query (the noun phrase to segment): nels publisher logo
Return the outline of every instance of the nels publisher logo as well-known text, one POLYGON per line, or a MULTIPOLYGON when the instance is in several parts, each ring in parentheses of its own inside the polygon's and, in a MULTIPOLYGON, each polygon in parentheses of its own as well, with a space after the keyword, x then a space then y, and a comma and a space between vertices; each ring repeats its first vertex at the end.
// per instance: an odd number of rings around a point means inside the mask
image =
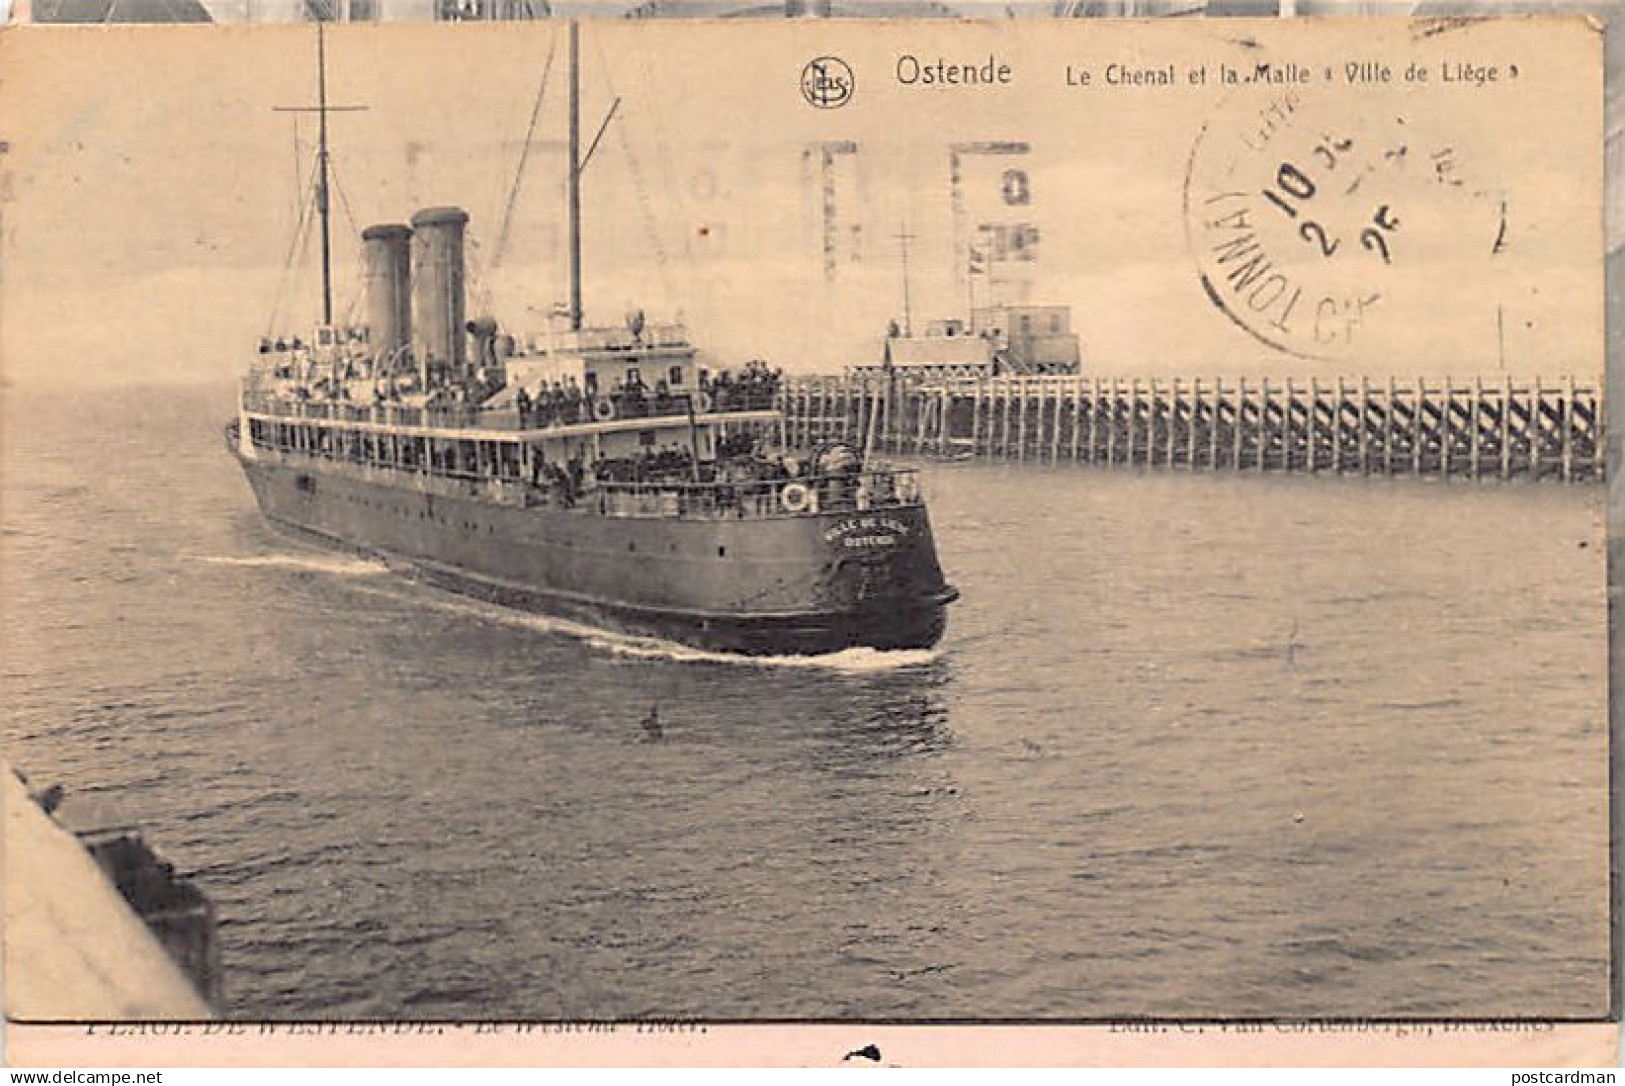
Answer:
POLYGON ((822 56, 812 60, 804 67, 801 77, 801 91, 806 101, 816 108, 831 109, 843 106, 851 99, 856 84, 850 67, 838 57, 822 56))

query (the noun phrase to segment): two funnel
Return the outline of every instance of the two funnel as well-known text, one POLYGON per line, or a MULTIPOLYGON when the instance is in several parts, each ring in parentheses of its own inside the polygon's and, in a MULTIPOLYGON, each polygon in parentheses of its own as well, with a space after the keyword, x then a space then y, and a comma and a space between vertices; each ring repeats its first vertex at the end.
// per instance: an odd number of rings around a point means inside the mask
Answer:
POLYGON ((409 347, 419 369, 426 373, 458 373, 465 367, 465 275, 464 234, 469 215, 457 207, 423 209, 412 216, 410 225, 379 223, 363 230, 366 276, 366 308, 371 344, 380 363, 395 360, 409 347))

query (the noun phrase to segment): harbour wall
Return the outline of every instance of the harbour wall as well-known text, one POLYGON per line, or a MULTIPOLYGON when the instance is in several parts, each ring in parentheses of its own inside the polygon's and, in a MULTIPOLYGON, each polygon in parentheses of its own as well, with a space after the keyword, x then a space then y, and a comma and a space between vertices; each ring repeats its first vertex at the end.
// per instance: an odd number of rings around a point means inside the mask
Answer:
POLYGON ((49 815, 9 765, 0 765, 0 800, 5 814, 5 939, 6 1013, 11 1019, 36 1022, 187 1020, 212 1019, 221 1003, 219 951, 214 908, 198 890, 152 852, 132 827, 101 819, 71 819, 49 815))
POLYGON ((898 455, 965 456, 1042 464, 1073 462, 1110 466, 1315 474, 1420 475, 1586 482, 1604 478, 1603 397, 1598 383, 1568 377, 1482 380, 1240 379, 1235 380, 1102 377, 926 377, 902 373, 790 378, 781 389, 785 442, 800 448, 835 440, 898 455))

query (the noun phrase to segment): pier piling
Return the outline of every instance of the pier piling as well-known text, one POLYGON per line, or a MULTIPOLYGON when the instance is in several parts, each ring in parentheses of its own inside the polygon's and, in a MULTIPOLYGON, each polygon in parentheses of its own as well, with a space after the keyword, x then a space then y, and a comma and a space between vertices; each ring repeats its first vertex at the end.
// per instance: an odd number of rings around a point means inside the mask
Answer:
POLYGON ((804 446, 839 440, 898 455, 961 455, 1053 465, 1068 462, 1120 466, 1317 474, 1437 475, 1446 477, 1586 481, 1602 478, 1605 451, 1601 387, 1572 377, 1457 381, 1347 379, 1161 379, 1069 376, 928 378, 896 374, 791 378, 779 400, 788 416, 783 431, 804 446))

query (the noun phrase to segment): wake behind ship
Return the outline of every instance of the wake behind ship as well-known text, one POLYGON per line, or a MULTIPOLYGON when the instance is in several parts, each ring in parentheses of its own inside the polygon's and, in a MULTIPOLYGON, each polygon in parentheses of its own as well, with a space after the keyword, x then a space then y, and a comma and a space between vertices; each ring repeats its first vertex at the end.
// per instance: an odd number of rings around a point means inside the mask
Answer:
POLYGON ((955 590, 944 581, 915 472, 871 463, 863 451, 842 445, 786 450, 777 373, 754 361, 737 375, 703 371, 682 327, 647 323, 639 312, 617 327, 584 327, 581 300, 577 26, 570 23, 569 326, 524 336, 465 312, 464 246, 469 217, 459 208, 425 208, 404 224, 380 224, 364 230, 366 324, 339 328, 332 321, 328 244, 325 62, 319 63, 322 136, 316 198, 323 231, 323 320, 311 336, 263 340, 227 433, 264 516, 275 525, 315 540, 384 557, 443 587, 504 604, 719 651, 764 655, 929 647, 940 639, 955 590))

